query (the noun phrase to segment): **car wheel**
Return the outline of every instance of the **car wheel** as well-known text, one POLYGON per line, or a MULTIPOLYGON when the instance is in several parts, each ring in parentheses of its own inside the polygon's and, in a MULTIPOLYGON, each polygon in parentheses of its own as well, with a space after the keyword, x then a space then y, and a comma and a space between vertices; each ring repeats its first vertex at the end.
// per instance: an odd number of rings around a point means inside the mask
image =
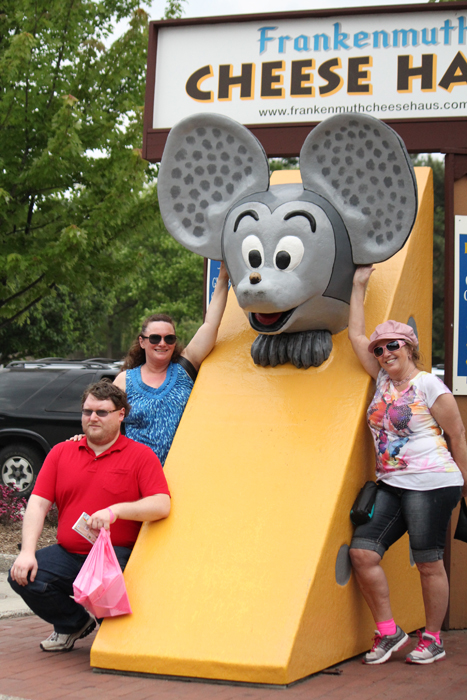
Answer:
POLYGON ((9 445, 3 448, 0 452, 0 484, 11 487, 16 486, 18 490, 18 495, 22 497, 28 497, 31 493, 38 473, 42 465, 45 456, 37 449, 32 446, 18 443, 9 445))

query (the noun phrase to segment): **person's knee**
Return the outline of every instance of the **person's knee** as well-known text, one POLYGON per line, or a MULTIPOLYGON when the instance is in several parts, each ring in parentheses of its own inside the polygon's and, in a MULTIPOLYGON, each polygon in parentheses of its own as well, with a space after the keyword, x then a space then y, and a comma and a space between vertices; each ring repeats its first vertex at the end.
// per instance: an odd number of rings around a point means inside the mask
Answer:
POLYGON ((7 580, 13 590, 18 594, 23 597, 26 595, 31 595, 36 596, 46 594, 49 588, 47 581, 43 581, 37 573, 35 579, 32 583, 28 575, 28 580, 25 585, 21 585, 11 577, 11 571, 9 571, 7 580))
POLYGON ((28 583, 25 587, 21 585, 11 577, 11 570, 10 572, 9 570, 7 579, 9 584, 14 592, 20 596, 23 597, 23 595, 29 584, 28 583))
POLYGON ((446 573, 442 559, 437 561, 429 562, 416 562, 417 568, 420 574, 423 578, 427 579, 435 577, 446 577, 446 573))
POLYGON ((8 573, 8 575, 7 580, 12 589, 16 592, 21 588, 17 582, 12 579, 11 574, 11 568, 8 573))
POLYGON ((381 559, 380 555, 372 550, 360 549, 350 549, 350 557, 353 568, 359 571, 367 569, 372 567, 378 565, 381 559))

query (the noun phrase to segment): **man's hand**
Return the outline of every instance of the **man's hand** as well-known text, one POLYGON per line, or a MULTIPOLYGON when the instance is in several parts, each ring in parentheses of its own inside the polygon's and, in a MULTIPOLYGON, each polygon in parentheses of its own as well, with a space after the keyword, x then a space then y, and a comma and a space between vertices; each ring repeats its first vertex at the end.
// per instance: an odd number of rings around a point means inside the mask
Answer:
POLYGON ((35 555, 36 548, 39 537, 42 531, 46 515, 52 505, 52 501, 46 499, 36 495, 33 493, 30 497, 24 515, 22 533, 22 543, 21 552, 11 568, 11 575, 12 579, 22 586, 26 586, 28 582, 28 574, 30 573, 29 581, 34 582, 38 568, 38 564, 35 555))
POLYGON ((38 568, 37 560, 34 554, 31 555, 21 552, 11 568, 11 578, 20 585, 23 586, 27 585, 29 571, 30 573, 30 581, 33 582, 35 578, 38 568))
POLYGON ((107 531, 113 523, 118 519, 142 522, 146 521, 151 522, 168 517, 170 510, 170 496, 162 493, 145 497, 137 501, 131 502, 125 502, 113 504, 109 507, 97 511, 90 515, 88 522, 88 526, 98 535, 101 528, 104 527, 107 531))
POLYGON ((103 526, 106 530, 109 530, 111 524, 117 519, 115 514, 111 512, 108 508, 106 508, 97 511, 90 515, 89 519, 87 523, 90 528, 97 534, 103 526))

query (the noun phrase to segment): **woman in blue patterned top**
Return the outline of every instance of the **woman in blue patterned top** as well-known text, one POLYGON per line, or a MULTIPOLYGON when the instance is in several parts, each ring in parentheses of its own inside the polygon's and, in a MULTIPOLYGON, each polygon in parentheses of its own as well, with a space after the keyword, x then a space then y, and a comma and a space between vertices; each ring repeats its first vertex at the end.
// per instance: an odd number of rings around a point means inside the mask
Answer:
POLYGON ((216 287, 203 324, 185 349, 178 345, 173 320, 165 314, 152 315, 143 322, 141 333, 131 347, 123 365, 123 370, 113 382, 126 393, 132 410, 125 422, 125 432, 128 437, 147 445, 154 451, 163 466, 193 386, 193 381, 202 362, 212 350, 216 342, 218 330, 225 308, 228 289, 228 274, 222 262, 216 287))

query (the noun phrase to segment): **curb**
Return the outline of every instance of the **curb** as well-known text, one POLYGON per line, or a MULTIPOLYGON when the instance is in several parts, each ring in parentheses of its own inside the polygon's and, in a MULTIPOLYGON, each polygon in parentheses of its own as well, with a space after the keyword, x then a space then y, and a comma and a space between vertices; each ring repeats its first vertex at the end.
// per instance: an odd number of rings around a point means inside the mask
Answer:
MULTIPOLYGON (((0 613, 0 621, 3 620, 15 618, 20 618, 32 616, 36 613, 28 609, 27 610, 17 611, 8 612, 0 613)), ((2 700, 2 696, 0 696, 0 700, 2 700)))
MULTIPOLYGON (((0 573, 7 573, 15 560, 16 559, 16 555, 4 554, 0 554, 0 573)), ((1 696, 0 695, 0 700, 1 700, 1 696)))
MULTIPOLYGON (((0 611, 0 620, 30 616, 35 614, 26 606, 23 606, 24 609, 17 609, 18 606, 13 605, 13 610, 4 609, 8 607, 8 601, 1 600, 3 611, 0 611)), ((7 574, 16 558, 16 555, 6 554, 0 554, 0 574, 7 574)), ((13 595, 8 584, 6 584, 6 587, 12 595, 13 595)), ((2 598, 8 598, 8 595, 1 595, 2 598)), ((0 700, 7 696, 0 695, 0 700)), ((3 594, 3 588, 1 593, 3 594)))

